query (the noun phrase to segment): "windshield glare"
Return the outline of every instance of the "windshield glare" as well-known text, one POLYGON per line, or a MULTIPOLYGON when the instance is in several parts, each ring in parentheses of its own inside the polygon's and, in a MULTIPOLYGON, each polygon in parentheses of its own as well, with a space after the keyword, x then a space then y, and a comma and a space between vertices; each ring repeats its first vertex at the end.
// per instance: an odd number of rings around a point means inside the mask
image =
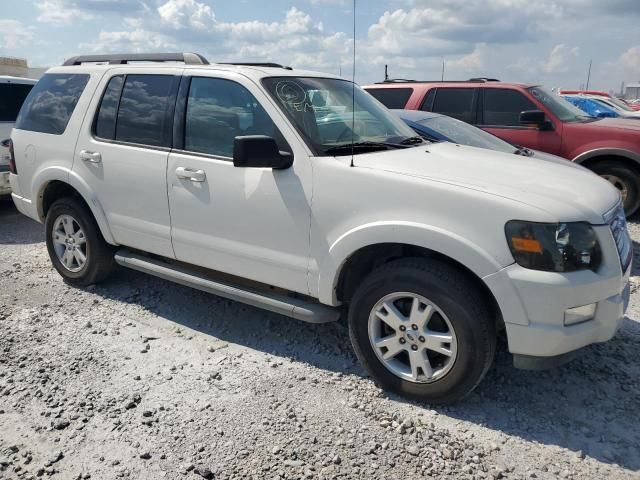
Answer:
POLYGON ((427 129, 443 136, 455 143, 510 153, 514 152, 515 148, 514 146, 485 131, 470 125, 465 122, 449 117, 443 116, 439 116, 422 120, 418 123, 427 129))
POLYGON ((535 98, 546 106, 557 118, 563 122, 582 122, 595 119, 595 117, 590 116, 566 100, 543 87, 536 86, 528 89, 535 98))
POLYGON ((346 80, 309 77, 271 77, 263 80, 265 87, 280 107, 302 134, 318 155, 327 155, 327 149, 364 142, 396 144, 416 135, 413 131, 375 99, 357 86, 346 80))

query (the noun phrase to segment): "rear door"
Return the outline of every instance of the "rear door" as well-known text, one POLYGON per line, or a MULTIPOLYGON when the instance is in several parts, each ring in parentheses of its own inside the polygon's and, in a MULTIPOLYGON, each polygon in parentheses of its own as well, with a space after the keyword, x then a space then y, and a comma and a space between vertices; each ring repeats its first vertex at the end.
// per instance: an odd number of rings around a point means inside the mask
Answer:
POLYGON ((466 122, 472 124, 476 124, 477 101, 478 89, 466 87, 454 88, 445 87, 447 88, 438 88, 429 90, 422 105, 422 110, 431 111, 452 117, 466 122))
POLYGON ((551 130, 541 130, 536 127, 527 126, 520 124, 520 112, 541 109, 521 92, 515 89, 505 88, 482 88, 479 105, 479 122, 478 126, 514 145, 540 150, 552 154, 559 154, 561 147, 561 134, 562 124, 557 121, 551 130))
POLYGON ((103 77, 84 122, 76 148, 73 169, 89 186, 96 196, 107 217, 114 239, 120 244, 168 257, 174 257, 171 243, 166 171, 171 142, 176 95, 182 68, 135 68, 135 73, 131 73, 131 69, 114 69, 103 77))

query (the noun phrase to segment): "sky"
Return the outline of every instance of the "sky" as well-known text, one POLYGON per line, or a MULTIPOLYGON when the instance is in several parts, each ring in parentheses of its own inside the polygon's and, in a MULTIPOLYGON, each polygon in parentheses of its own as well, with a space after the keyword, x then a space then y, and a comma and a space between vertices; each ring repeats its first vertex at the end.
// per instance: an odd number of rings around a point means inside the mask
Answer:
MULTIPOLYGON (((578 88, 586 82, 589 62, 593 62, 590 81, 591 88, 619 91, 622 83, 640 82, 640 0, 356 0, 355 22, 356 82, 365 84, 384 79, 385 64, 392 78, 439 79, 445 63, 445 79, 455 80, 481 76, 546 85, 550 87, 578 88)), ((187 51, 201 53, 211 61, 267 61, 352 77, 354 0, 0 0, 3 15, 0 19, 0 55, 26 58, 33 67, 60 65, 69 56, 88 53, 187 51)))

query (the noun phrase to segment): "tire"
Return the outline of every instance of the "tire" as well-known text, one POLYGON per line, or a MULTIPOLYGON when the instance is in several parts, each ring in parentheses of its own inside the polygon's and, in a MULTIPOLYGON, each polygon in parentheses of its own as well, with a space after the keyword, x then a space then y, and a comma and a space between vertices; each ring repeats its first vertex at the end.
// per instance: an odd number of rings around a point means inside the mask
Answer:
POLYGON ((83 202, 71 197, 56 200, 48 210, 45 222, 46 245, 52 263, 54 267, 67 283, 78 286, 85 286, 102 282, 109 277, 115 266, 114 254, 115 249, 105 241, 92 214, 83 202), (74 258, 69 263, 62 253, 68 251, 67 246, 76 249, 68 253, 74 258), (71 236, 67 228, 79 230, 71 236), (80 262, 83 254, 86 261, 80 262), (65 266, 62 259, 70 265, 65 266))
POLYGON ((610 182, 620 191, 623 198, 624 209, 627 218, 637 212, 640 207, 640 181, 636 172, 625 165, 612 159, 611 161, 603 161, 592 166, 593 171, 610 182))
POLYGON ((357 357, 376 383, 382 387, 405 397, 433 404, 450 404, 459 401, 473 390, 481 381, 492 364, 496 346, 496 326, 485 300, 478 290, 464 274, 446 263, 436 260, 417 258, 395 260, 380 267, 367 276, 354 294, 349 311, 349 329, 351 341, 357 357), (405 332, 400 332, 400 327, 392 329, 376 315, 373 310, 385 297, 400 313, 409 314, 412 305, 411 300, 393 299, 406 294, 416 296, 418 303, 426 313, 428 303, 433 313, 426 323, 428 329, 413 330, 408 319, 405 332), (410 350, 416 349, 415 355, 427 353, 430 365, 425 366, 433 369, 432 377, 428 378, 424 369, 416 369, 423 374, 409 380, 407 374, 414 375, 409 360, 410 350), (388 330, 378 338, 393 342, 391 349, 405 348, 393 358, 394 366, 385 363, 379 355, 390 353, 389 349, 374 347, 372 338, 377 338, 376 327, 388 330), (450 352, 449 356, 425 349, 425 337, 415 335, 425 333, 429 342, 434 329, 452 338, 451 343, 441 343, 438 348, 450 352), (407 370, 403 373, 394 372, 398 365, 407 370), (396 337, 400 343, 404 337, 404 343, 399 347, 395 343, 396 337))

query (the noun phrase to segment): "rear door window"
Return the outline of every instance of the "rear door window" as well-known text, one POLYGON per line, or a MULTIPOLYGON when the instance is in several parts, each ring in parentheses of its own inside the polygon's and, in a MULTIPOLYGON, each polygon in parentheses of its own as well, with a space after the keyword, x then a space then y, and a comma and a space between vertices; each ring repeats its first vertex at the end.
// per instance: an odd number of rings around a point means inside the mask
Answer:
POLYGON ((169 112, 175 104, 175 77, 170 75, 139 74, 141 75, 127 75, 121 97, 117 116, 115 140, 125 142, 145 145, 171 147, 171 119, 169 112))
POLYGON ((433 101, 432 111, 439 113, 470 123, 474 123, 475 117, 475 112, 476 88, 438 88, 433 101))
POLYGON ((124 76, 113 76, 110 80, 106 88, 100 104, 95 126, 95 135, 100 138, 107 139, 114 139, 116 122, 116 117, 124 80, 124 76))
POLYGON ((71 116, 83 91, 89 79, 89 74, 45 74, 32 89, 28 95, 21 109, 16 122, 16 129, 60 135, 64 132, 71 116))
POLYGON ((413 92, 413 88, 368 88, 366 91, 388 108, 391 109, 404 109, 413 92))
POLYGON ((538 108, 531 101, 518 91, 510 89, 487 88, 483 90, 484 94, 483 101, 483 124, 489 126, 521 126, 520 119, 520 113, 524 111, 537 110, 538 108))
POLYGON ((20 109, 26 97, 33 87, 31 84, 5 83, 0 83, 0 122, 15 122, 17 118, 20 109))

